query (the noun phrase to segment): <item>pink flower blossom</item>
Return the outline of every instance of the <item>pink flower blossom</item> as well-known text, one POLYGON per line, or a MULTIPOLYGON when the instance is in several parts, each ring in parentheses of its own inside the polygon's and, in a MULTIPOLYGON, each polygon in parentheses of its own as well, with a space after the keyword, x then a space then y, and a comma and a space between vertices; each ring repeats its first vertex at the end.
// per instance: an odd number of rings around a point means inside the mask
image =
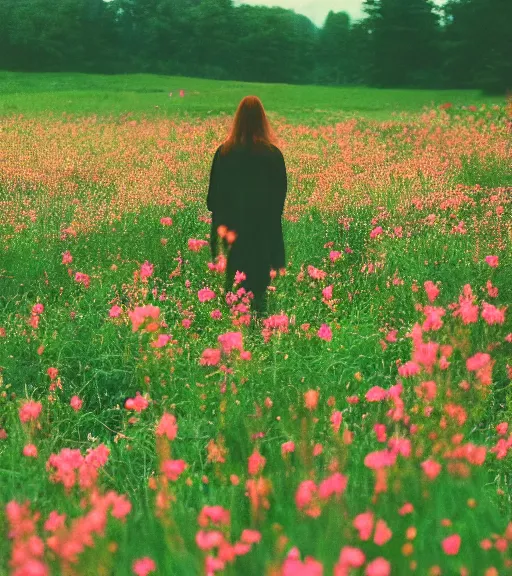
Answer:
POLYGON ((442 547, 445 554, 450 555, 457 555, 459 551, 461 543, 461 538, 458 534, 454 534, 442 540, 442 547))
POLYGON ((476 371, 484 367, 490 362, 491 358, 489 354, 479 352, 474 355, 466 360, 466 366, 468 371, 476 371))
POLYGON ((327 273, 326 272, 316 268, 314 266, 310 265, 309 265, 307 269, 308 273, 311 278, 316 280, 320 280, 324 279, 327 275, 327 273))
POLYGON ((383 234, 383 230, 381 226, 376 226, 370 233, 370 238, 372 239, 377 237, 383 234))
POLYGON ((439 294, 440 292, 439 288, 431 281, 429 280, 424 283, 424 287, 427 294, 427 296, 430 302, 434 302, 439 294))
POLYGON ((37 420, 39 416, 42 409, 42 404, 39 402, 28 400, 22 404, 19 410, 19 417, 21 422, 24 423, 37 420))
POLYGON ((173 222, 171 217, 163 217, 160 219, 160 223, 165 226, 171 226, 173 222))
POLYGON ((322 290, 322 295, 324 299, 329 301, 330 300, 332 299, 333 289, 333 285, 330 285, 328 286, 322 290))
POLYGON ((422 462, 421 466, 426 476, 431 480, 435 479, 440 473, 442 468, 440 464, 433 460, 430 459, 422 462))
POLYGON ((318 337, 326 341, 331 341, 332 339, 332 331, 329 325, 324 323, 321 326, 317 333, 318 337))
POLYGON ((398 368, 398 372, 400 376, 405 377, 409 377, 418 374, 421 368, 415 361, 409 361, 404 364, 398 368))
POLYGON ((38 454, 38 452, 37 447, 33 444, 26 444, 23 449, 23 454, 26 458, 27 457, 37 458, 38 454))
POLYGON ((83 402, 78 396, 74 395, 70 400, 70 405, 73 410, 78 411, 82 408, 83 402))
POLYGON ((161 470, 168 479, 175 482, 188 466, 184 460, 174 460, 168 459, 163 462, 161 466, 161 470))
POLYGON ((140 275, 142 279, 149 277, 153 274, 154 270, 154 265, 150 263, 146 260, 141 266, 140 271, 140 275))
POLYGON ((342 252, 338 251, 331 251, 329 255, 329 257, 332 263, 336 262, 336 261, 342 257, 342 252))
POLYGON ((208 288, 204 288, 198 291, 198 297, 200 302, 206 302, 215 298, 215 292, 212 290, 208 288))
POLYGON ((367 565, 365 572, 365 576, 389 576, 391 573, 391 567, 390 562, 380 556, 367 565))
POLYGON ((156 569, 156 564, 151 558, 147 557, 143 557, 143 558, 135 560, 132 564, 132 568, 133 572, 136 576, 147 576, 150 572, 154 572, 156 569))
POLYGON ((208 348, 203 351, 200 361, 200 364, 204 366, 214 366, 218 365, 221 359, 221 349, 216 349, 208 348))
POLYGON ((73 260, 73 258, 70 252, 69 251, 65 251, 62 255, 62 264, 68 265, 66 264, 71 264, 73 260))
POLYGON ((240 351, 243 351, 243 338, 241 332, 229 332, 218 336, 218 341, 220 344, 224 353, 228 355, 230 354, 232 350, 237 349, 240 351))
POLYGON ((295 451, 295 445, 293 441, 289 441, 284 443, 281 445, 281 452, 283 456, 286 454, 291 453, 295 451))
POLYGON ((178 428, 175 416, 167 412, 163 414, 163 415, 157 425, 155 434, 158 436, 165 436, 171 441, 175 439, 177 435, 178 428))
POLYGON ((491 267, 497 267, 499 262, 498 256, 490 255, 489 255, 485 257, 485 259, 486 263, 491 267))
POLYGON ((380 519, 377 520, 375 528, 374 543, 380 546, 384 545, 390 540, 392 536, 392 532, 384 520, 380 519))
POLYGON ((491 325, 496 324, 503 324, 505 321, 505 308, 500 309, 486 302, 482 302, 482 308, 481 317, 485 320, 487 324, 491 325))
POLYGON ((125 408, 128 410, 133 410, 137 412, 141 412, 147 408, 149 404, 147 399, 141 395, 138 391, 135 398, 128 398, 125 403, 125 408))
POLYGON ((122 308, 116 305, 115 305, 111 307, 109 311, 109 316, 113 318, 118 317, 119 317, 122 312, 122 308))
POLYGON ((266 459, 261 455, 256 448, 251 455, 248 460, 248 474, 253 475, 259 474, 262 472, 266 462, 266 459))
POLYGON ((196 239, 189 239, 188 242, 188 246, 189 250, 196 252, 200 251, 202 248, 208 246, 208 241, 196 239))
POLYGON ((384 400, 388 397, 388 391, 378 386, 374 386, 366 393, 365 397, 367 401, 372 402, 378 402, 384 400))
POLYGON ((374 518, 373 513, 369 512, 364 513, 360 514, 354 518, 353 525, 359 533, 359 538, 364 541, 369 540, 373 531, 374 522, 374 518))

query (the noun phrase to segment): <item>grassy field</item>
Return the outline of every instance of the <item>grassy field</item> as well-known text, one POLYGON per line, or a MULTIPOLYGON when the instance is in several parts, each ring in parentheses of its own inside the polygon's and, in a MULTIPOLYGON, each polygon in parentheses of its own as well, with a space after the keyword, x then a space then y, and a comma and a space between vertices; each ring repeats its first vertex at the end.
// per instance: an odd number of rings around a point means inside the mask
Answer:
POLYGON ((245 84, 150 76, 27 75, 0 72, 0 500, 0 574, 127 575, 249 574, 260 575, 507 575, 512 568, 512 320, 512 176, 509 104, 471 92, 416 92, 245 84), (248 296, 223 294, 222 261, 212 264, 207 246, 210 216, 205 205, 212 153, 225 136, 238 101, 246 94, 258 94, 267 108, 287 164, 289 185, 284 218, 287 269, 271 281, 268 318, 256 325, 247 312, 248 296))
POLYGON ((222 115, 232 116, 240 100, 249 93, 261 98, 271 117, 282 117, 293 124, 304 123, 308 125, 329 124, 346 118, 361 117, 383 120, 390 119, 393 114, 418 113, 425 107, 431 108, 450 102, 456 106, 504 104, 502 98, 483 96, 477 91, 383 90, 356 87, 346 88, 215 81, 191 78, 150 75, 129 75, 113 76, 78 74, 28 74, 0 71, 0 115, 22 114, 26 116, 59 116, 63 114, 76 116, 92 115, 106 117, 129 113, 133 118, 148 117, 156 119, 169 116, 203 118, 222 115), (184 100, 179 98, 179 89, 185 89, 187 96, 184 100))

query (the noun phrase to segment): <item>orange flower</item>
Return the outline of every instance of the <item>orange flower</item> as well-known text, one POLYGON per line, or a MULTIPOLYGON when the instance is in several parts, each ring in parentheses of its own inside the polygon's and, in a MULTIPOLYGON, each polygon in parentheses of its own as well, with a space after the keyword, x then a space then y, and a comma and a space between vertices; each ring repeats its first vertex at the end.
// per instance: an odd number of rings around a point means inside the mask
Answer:
POLYGON ((225 225, 221 225, 217 228, 217 232, 220 238, 225 238, 228 231, 227 227, 225 225))
POLYGON ((227 242, 230 244, 234 243, 237 237, 237 233, 233 230, 228 230, 225 237, 226 237, 227 242))

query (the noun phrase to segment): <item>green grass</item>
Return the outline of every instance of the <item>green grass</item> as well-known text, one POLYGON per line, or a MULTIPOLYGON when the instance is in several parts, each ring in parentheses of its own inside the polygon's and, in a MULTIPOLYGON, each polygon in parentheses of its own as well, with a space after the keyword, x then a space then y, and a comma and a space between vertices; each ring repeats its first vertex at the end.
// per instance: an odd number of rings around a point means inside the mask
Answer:
POLYGON ((22 114, 26 116, 38 116, 51 114, 58 117, 64 114, 76 116, 96 115, 101 117, 116 116, 130 113, 134 117, 195 117, 202 118, 221 114, 232 115, 241 99, 250 94, 259 96, 271 116, 284 117, 292 123, 329 124, 343 119, 364 117, 379 120, 390 119, 393 114, 418 113, 425 107, 435 107, 448 102, 458 106, 503 104, 503 98, 483 96, 479 91, 392 90, 357 87, 330 87, 232 82, 141 74, 123 75, 51 74, 0 72, 0 115, 22 114), (183 100, 178 93, 182 87, 187 93, 183 100), (173 97, 169 99, 169 92, 173 92, 173 97))
MULTIPOLYGON (((510 160, 505 153, 506 117, 502 106, 490 118, 478 111, 476 127, 469 112, 420 121, 421 108, 450 101, 457 107, 493 103, 473 92, 382 91, 359 88, 331 88, 258 85, 151 76, 103 76, 1 73, 0 79, 0 130, 5 119, 11 148, 0 151, 24 157, 20 177, 27 185, 46 178, 50 185, 24 188, 5 175, 0 183, 0 431, 9 435, 0 444, 0 576, 8 575, 12 550, 5 504, 30 500, 32 510, 42 514, 36 531, 45 541, 50 534, 41 527, 51 511, 68 514, 67 523, 86 514, 81 502, 88 494, 76 486, 69 490, 49 480, 48 458, 66 448, 86 450, 104 443, 110 451, 107 463, 99 469, 97 488, 125 494, 133 506, 125 522, 109 516, 104 533, 80 554, 77 575, 129 576, 134 559, 151 556, 164 576, 204 574, 204 553, 197 548, 198 516, 203 506, 221 505, 231 512, 231 523, 224 536, 234 543, 247 527, 262 532, 262 541, 222 573, 274 576, 292 546, 324 563, 324 575, 331 574, 343 546, 359 546, 369 562, 380 556, 390 560, 393 575, 426 574, 436 565, 446 574, 484 574, 492 565, 506 575, 511 552, 483 551, 480 541, 504 534, 512 513, 511 451, 501 460, 490 450, 500 440, 495 425, 512 421, 510 308, 503 323, 489 325, 481 318, 484 300, 502 309, 512 303, 512 205, 510 160), (308 207, 296 218, 283 219, 288 273, 272 282, 276 290, 269 295, 269 314, 286 314, 290 321, 289 332, 275 334, 266 342, 262 326, 235 326, 222 292, 223 276, 208 271, 209 251, 191 252, 188 238, 206 239, 210 229, 204 199, 209 158, 197 159, 186 136, 171 133, 161 148, 154 148, 154 133, 138 126, 132 133, 118 115, 146 116, 153 129, 163 117, 198 121, 193 138, 204 137, 213 148, 220 125, 212 123, 201 133, 201 118, 232 114, 242 95, 258 93, 272 116, 283 118, 290 180, 289 203, 308 207), (346 199, 342 212, 329 212, 331 200, 306 206, 318 182, 335 174, 345 178, 346 140, 343 134, 326 144, 310 127, 357 117, 368 132, 350 133, 351 151, 369 139, 376 176, 359 189, 333 179, 325 194, 346 199), (193 191, 180 208, 169 198, 143 205, 140 197, 117 215, 115 201, 157 153, 170 164, 167 175, 178 186, 193 191), (412 378, 399 376, 399 366, 412 358, 411 328, 425 320, 424 305, 444 308, 443 327, 423 333, 424 340, 454 346, 448 369, 438 365, 412 378), (389 447, 376 439, 374 424, 385 424, 387 436, 411 442, 411 456, 397 455, 397 464, 387 469, 387 490, 375 495, 375 474, 363 463, 368 454, 389 447), (320 483, 337 469, 349 479, 342 497, 331 496, 316 519, 297 507, 296 490, 308 478, 320 483), (179 479, 168 483, 176 499, 161 519, 149 481, 160 476, 161 462, 170 457, 185 460, 188 467, 179 479), (222 362, 232 373, 199 363, 204 349, 217 347, 220 334, 240 330, 252 360, 224 356, 222 362), (160 350, 151 346, 155 334, 133 329, 127 313, 148 302, 160 307, 160 333, 170 334, 173 341, 160 350), (77 118, 103 115, 99 126, 113 128, 111 142, 95 142, 84 129, 77 138, 60 125, 52 135, 52 118, 61 120, 63 112, 77 118), (248 459, 256 448, 267 459, 259 478, 270 483, 267 505, 253 513, 247 495, 248 459), (360 539, 353 518, 367 510, 386 522, 393 534, 385 545, 360 539), (466 284, 470 284, 481 315, 476 323, 464 324, 451 314, 466 284), (179 433, 166 454, 156 443, 155 425, 165 411, 176 415, 179 433), (402 380, 403 418, 389 411, 400 406, 389 399, 370 403, 364 396, 374 385, 389 389, 402 380), (491 386, 479 386, 479 376, 467 369, 466 360, 478 352, 489 353, 493 361, 491 386), (457 442, 487 449, 484 465, 448 457, 457 442), (108 156, 113 181, 102 185, 79 176, 99 169, 92 150, 108 156), (417 166, 439 154, 453 154, 442 177, 425 178, 417 166), (29 397, 43 404, 38 424, 20 423, 19 408, 29 397), (459 555, 445 555, 440 542, 454 532, 463 538, 459 555), (150 394, 149 407, 137 414, 123 407, 138 392, 150 394), (416 388, 430 379, 437 383, 437 397, 429 403, 420 398, 416 388), (420 464, 430 458, 440 462, 443 470, 435 480, 427 480, 420 464), (78 172, 65 172, 59 162, 38 163, 54 153, 73 159, 78 172), (212 440, 226 449, 224 463, 208 461, 208 445, 212 440), (74 236, 60 233, 75 220, 95 224, 74 236), (146 284, 133 275, 147 259, 155 267, 146 284), (423 286, 427 279, 439 284, 440 296, 430 304, 423 286), (309 412, 303 397, 308 390, 319 391, 319 406, 309 412), (197 292, 206 285, 216 291, 214 300, 200 304, 197 292), (49 367, 57 368, 62 387, 50 393, 49 367), (395 162, 401 163, 391 184, 378 175, 395 162), (417 529, 411 555, 404 554, 408 528, 417 529), (30 326, 33 305, 44 304, 38 327, 30 326), (333 431, 330 419, 336 409, 344 414, 339 433, 333 431), (332 341, 321 340, 316 333, 324 322, 332 328, 332 341), (328 272, 323 281, 309 278, 308 265, 328 272), (478 154, 465 153, 467 133, 479 144, 478 154), (38 446, 38 459, 21 456, 28 442, 38 446), (332 284, 334 303, 322 302, 322 289, 332 284), (76 271, 90 275, 89 288, 74 281, 76 271), (294 440, 295 452, 283 458, 280 445, 294 440), (484 260, 488 254, 499 255, 499 266, 492 269, 484 260), (84 401, 78 413, 68 403, 75 394, 84 401), (461 423, 450 417, 455 405, 467 418, 461 423), (113 303, 124 310, 118 319, 108 317, 113 303), (403 517, 398 511, 408 501, 415 511, 403 517), (396 343, 384 340, 391 329, 398 330, 396 343), (344 253, 335 263, 328 258, 331 249, 344 253), (22 114, 25 118, 14 123, 1 115, 22 114), (369 238, 377 224, 384 228, 383 236, 369 238), (167 96, 183 87, 188 92, 185 98, 167 96), (453 227, 463 220, 466 234, 453 233, 453 227), (173 217, 172 227, 161 226, 162 216, 173 217), (65 251, 72 253, 72 264, 61 263, 65 251), (489 283, 500 290, 496 298, 489 294, 489 283), (221 309, 222 319, 212 320, 210 313, 221 309), (193 313, 190 329, 181 322, 193 313), (318 153, 317 164, 307 158, 318 153)), ((52 575, 62 573, 55 555, 46 552, 52 575)), ((155 183, 146 173, 149 199, 155 183)), ((361 174, 361 158, 349 168, 361 174)))

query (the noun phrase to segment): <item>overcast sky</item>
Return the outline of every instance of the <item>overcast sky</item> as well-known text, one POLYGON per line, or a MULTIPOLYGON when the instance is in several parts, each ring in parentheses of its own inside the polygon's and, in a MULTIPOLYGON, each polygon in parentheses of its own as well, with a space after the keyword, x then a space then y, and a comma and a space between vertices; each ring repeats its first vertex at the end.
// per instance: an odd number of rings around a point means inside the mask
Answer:
MULTIPOLYGON (((344 11, 350 14, 354 18, 360 18, 363 14, 361 8, 364 0, 237 0, 234 4, 242 4, 276 6, 292 9, 296 12, 308 16, 318 27, 322 26, 329 11, 332 10, 336 12, 344 11)), ((441 0, 437 0, 437 3, 442 3, 441 0)))
POLYGON ((335 12, 344 11, 348 12, 352 17, 357 18, 362 16, 361 6, 364 0, 237 0, 235 4, 243 4, 275 6, 292 9, 296 12, 307 16, 318 26, 322 26, 329 11, 332 10, 335 12))

